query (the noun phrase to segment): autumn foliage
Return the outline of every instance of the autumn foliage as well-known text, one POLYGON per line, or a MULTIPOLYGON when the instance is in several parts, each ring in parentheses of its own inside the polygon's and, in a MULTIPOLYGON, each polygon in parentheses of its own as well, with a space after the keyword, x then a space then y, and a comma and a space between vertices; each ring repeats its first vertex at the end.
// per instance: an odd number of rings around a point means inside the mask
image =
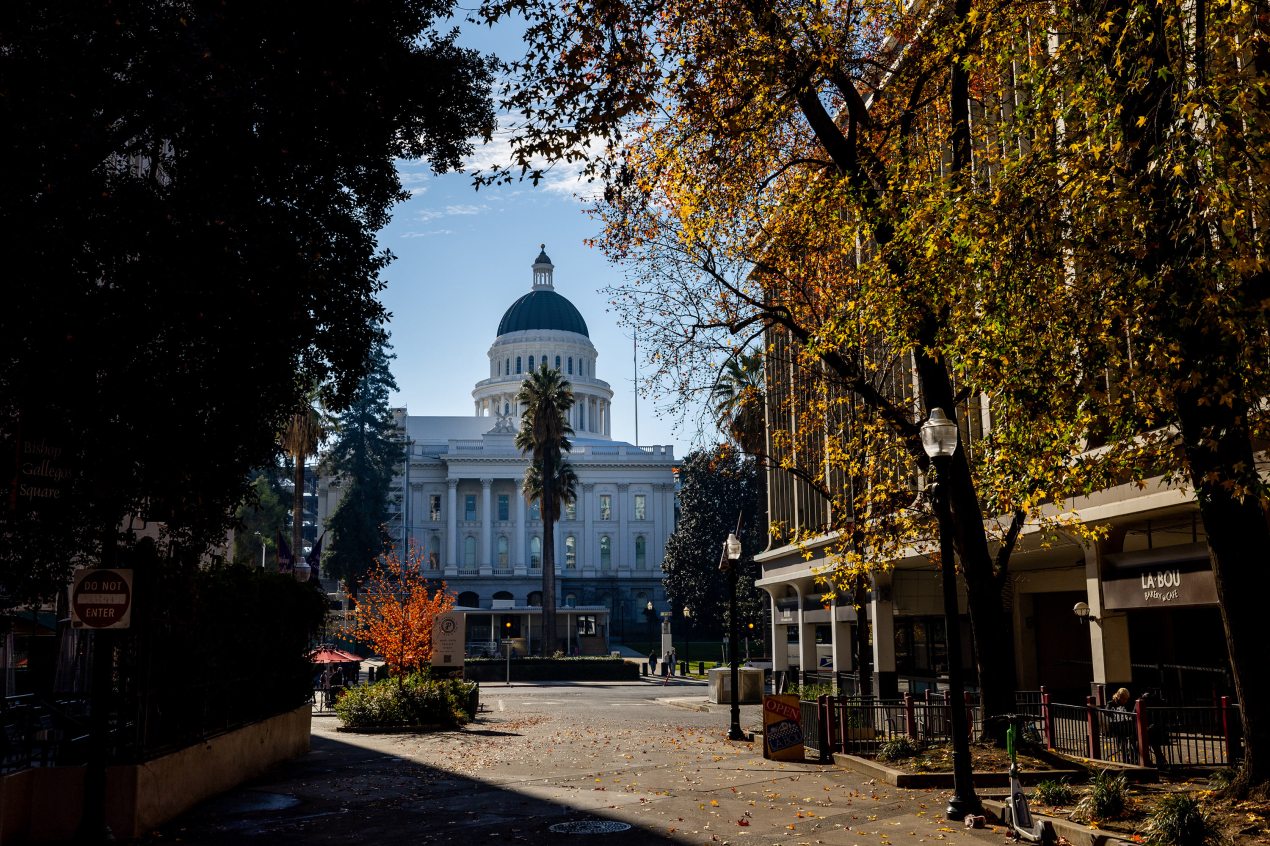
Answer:
POLYGON ((363 581, 343 634, 348 638, 368 644, 374 652, 382 656, 395 676, 427 665, 431 660, 433 619, 455 607, 455 597, 447 591, 444 583, 434 588, 419 575, 423 553, 412 545, 404 561, 395 549, 379 557, 363 581))

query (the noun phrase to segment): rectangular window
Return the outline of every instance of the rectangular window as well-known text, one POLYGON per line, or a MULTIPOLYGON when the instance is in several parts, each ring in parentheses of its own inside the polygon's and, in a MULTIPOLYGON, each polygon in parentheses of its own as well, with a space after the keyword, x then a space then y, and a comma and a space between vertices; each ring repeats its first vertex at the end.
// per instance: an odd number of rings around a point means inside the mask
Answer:
POLYGON ((646 495, 637 493, 634 497, 634 520, 646 520, 646 495))
POLYGON ((565 552, 566 568, 571 570, 576 568, 576 538, 571 535, 566 537, 565 542, 565 552))
POLYGON ((503 521, 509 520, 509 495, 501 494, 498 497, 498 520, 503 521))
POLYGON ((535 520, 541 520, 541 511, 539 502, 535 500, 530 506, 530 519, 535 520))
POLYGON ((599 502, 600 520, 611 520, 611 495, 603 494, 599 498, 599 502))
POLYGON ((596 634, 597 620, 595 615, 582 614, 577 616, 576 621, 576 631, 578 635, 587 636, 596 634))
POLYGON ((564 507, 564 517, 568 520, 576 520, 576 501, 568 501, 564 507))
POLYGON ((441 503, 441 495, 435 494, 430 496, 430 520, 435 522, 442 520, 441 503))
POLYGON ((465 521, 474 521, 477 519, 476 504, 476 494, 465 495, 465 521))

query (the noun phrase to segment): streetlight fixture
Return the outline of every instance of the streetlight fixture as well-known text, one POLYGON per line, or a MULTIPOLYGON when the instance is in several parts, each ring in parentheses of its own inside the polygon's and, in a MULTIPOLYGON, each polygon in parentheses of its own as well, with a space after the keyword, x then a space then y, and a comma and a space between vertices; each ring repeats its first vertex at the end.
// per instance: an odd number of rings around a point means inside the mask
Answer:
POLYGON ((935 480, 928 487, 936 513, 938 528, 949 675, 949 703, 953 774, 953 791, 946 809, 947 818, 960 820, 982 812, 981 803, 974 791, 972 766, 969 748, 969 727, 966 714, 959 613, 951 527, 951 511, 946 481, 951 460, 958 448, 959 434, 956 423, 948 418, 942 408, 933 408, 920 430, 923 449, 931 460, 935 473, 935 480))
POLYGON ((728 658, 730 666, 730 712, 731 722, 728 734, 728 740, 750 741, 740 727, 738 642, 737 595, 738 571, 742 548, 740 540, 735 533, 730 533, 724 544, 720 562, 720 569, 727 574, 729 589, 729 641, 728 658))

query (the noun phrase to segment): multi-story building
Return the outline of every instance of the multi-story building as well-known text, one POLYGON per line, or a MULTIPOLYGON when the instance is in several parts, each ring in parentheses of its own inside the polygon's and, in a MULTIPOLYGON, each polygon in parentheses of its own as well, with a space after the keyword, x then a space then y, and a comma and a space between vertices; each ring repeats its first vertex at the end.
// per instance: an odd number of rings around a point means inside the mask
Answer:
MULTIPOLYGON (((470 417, 411 416, 405 408, 396 411, 409 456, 395 484, 400 508, 391 529, 398 543, 422 551, 424 576, 444 581, 468 613, 468 641, 474 646, 504 640, 509 622, 516 650, 540 652, 543 524, 537 503, 527 503, 519 487, 529 460, 513 444, 522 411, 515 398, 526 375, 545 362, 571 382, 576 400, 570 415, 573 451, 567 456, 578 476, 577 501, 567 506, 555 529, 558 623, 562 651, 600 652, 611 640, 643 636, 646 604, 663 605, 662 557, 675 520, 674 458, 672 446, 639 446, 611 439, 611 388, 597 376, 597 352, 583 318, 574 305, 554 289, 553 264, 543 250, 533 264, 532 288, 504 312, 488 354, 488 371, 472 391, 476 414, 470 417)), ((329 480, 323 480, 323 511, 328 514, 336 502, 329 480)))

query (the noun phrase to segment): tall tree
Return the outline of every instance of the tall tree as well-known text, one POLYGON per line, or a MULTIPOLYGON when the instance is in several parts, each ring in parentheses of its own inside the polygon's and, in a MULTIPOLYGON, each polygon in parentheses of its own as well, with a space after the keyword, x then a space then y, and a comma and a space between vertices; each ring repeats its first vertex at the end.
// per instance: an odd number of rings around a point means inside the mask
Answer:
POLYGON ((554 528, 560 517, 563 505, 574 500, 576 479, 563 456, 571 450, 569 438, 574 432, 568 422, 568 413, 575 401, 571 385, 558 370, 550 368, 544 363, 525 379, 517 396, 517 402, 523 408, 521 425, 514 442, 518 449, 530 455, 530 464, 526 471, 522 489, 527 501, 539 501, 543 524, 542 605, 544 655, 559 647, 556 627, 556 597, 554 528))
POLYGON ((8 285, 0 315, 0 463, 25 452, 56 452, 57 485, 37 485, 5 471, 5 484, 19 495, 6 499, 0 541, 0 590, 12 596, 41 596, 54 588, 82 554, 94 558, 129 512, 163 520, 179 548, 198 550, 224 535, 251 469, 268 464, 278 433, 312 384, 332 384, 341 406, 358 383, 370 345, 382 335, 381 272, 391 257, 375 240, 393 205, 405 197, 394 165, 397 158, 426 158, 437 172, 453 169, 494 126, 486 61, 434 29, 454 8, 447 0, 390 0, 314 10, 291 0, 256 6, 207 2, 91 0, 71 6, 19 3, 0 7, 1 152, 24 165, 0 175, 0 228, 6 233, 8 285))
POLYGON ((720 429, 750 455, 760 455, 765 452, 764 392, 764 366, 762 353, 740 351, 725 360, 719 377, 711 391, 715 417, 720 429))
POLYGON ((768 607, 767 594, 753 585, 756 573, 753 556, 767 547, 767 529, 764 474, 756 460, 740 454, 735 447, 726 444, 688 454, 680 468, 680 515, 673 533, 668 539, 663 563, 665 592, 674 606, 691 609, 690 624, 695 630, 711 634, 726 632, 729 624, 728 576, 719 570, 721 545, 736 530, 739 518, 742 549, 738 582, 738 624, 765 621, 768 607))
MULTIPOLYGON (((1055 490, 1063 462, 1036 456, 1066 450, 1081 438, 1067 413, 1041 419, 994 393, 994 421, 1019 417, 1001 454, 1037 470, 1019 479, 1000 473, 986 442, 971 451, 970 435, 979 436, 967 403, 997 384, 980 380, 978 350, 959 348, 960 332, 1000 290, 1000 278, 956 268, 948 245, 927 237, 944 219, 964 216, 973 144, 998 144, 985 120, 980 138, 970 137, 968 85, 984 28, 969 0, 944 3, 936 15, 926 6, 877 2, 714 5, 701 2, 583 4, 563 10, 547 0, 509 0, 484 5, 491 19, 513 10, 528 17, 531 36, 506 104, 526 117, 513 137, 511 162, 482 176, 490 181, 539 176, 539 160, 583 160, 606 187, 596 209, 606 227, 600 243, 633 270, 631 282, 613 293, 629 321, 650 337, 664 385, 689 396, 712 387, 701 383, 719 353, 756 342, 785 345, 777 359, 764 355, 791 387, 777 441, 784 445, 781 462, 837 505, 802 527, 812 534, 837 530, 836 557, 876 568, 890 566, 890 552, 915 545, 935 551, 931 514, 908 506, 929 465, 918 435, 922 419, 934 407, 965 420, 966 441, 942 482, 951 499, 954 547, 966 584, 985 708, 989 714, 1013 710, 1012 623, 1001 602, 1011 551, 1026 521, 1045 519, 1039 505, 1055 490), (844 467, 856 438, 871 443, 868 474, 844 467), (841 485, 844 474, 869 479, 863 487, 841 485), (848 413, 862 432, 842 435, 848 413), (852 531, 864 533, 859 548, 849 541, 852 531)), ((1015 296, 1021 325, 1062 325, 1049 317, 1044 299, 1032 303, 1015 296)), ((1041 380, 1032 392, 1065 411, 1077 404, 1041 380)), ((855 566, 826 573, 836 582, 855 566)), ((998 86, 985 77, 983 88, 992 96, 998 86)))
POLYGON ((308 403, 305 408, 293 414, 286 424, 281 435, 281 445, 292 463, 293 496, 292 501, 292 554, 295 558, 292 567, 303 557, 303 529, 306 464, 308 457, 316 455, 327 431, 320 410, 308 403))
POLYGON ((386 526, 392 500, 391 489, 393 478, 404 456, 403 439, 389 407, 390 394, 397 387, 389 366, 393 357, 385 343, 373 349, 367 375, 363 378, 348 410, 337 417, 335 441, 325 459, 329 472, 341 481, 342 497, 330 520, 332 543, 323 565, 328 575, 341 579, 352 593, 356 594, 365 573, 383 553, 390 540, 386 526))

